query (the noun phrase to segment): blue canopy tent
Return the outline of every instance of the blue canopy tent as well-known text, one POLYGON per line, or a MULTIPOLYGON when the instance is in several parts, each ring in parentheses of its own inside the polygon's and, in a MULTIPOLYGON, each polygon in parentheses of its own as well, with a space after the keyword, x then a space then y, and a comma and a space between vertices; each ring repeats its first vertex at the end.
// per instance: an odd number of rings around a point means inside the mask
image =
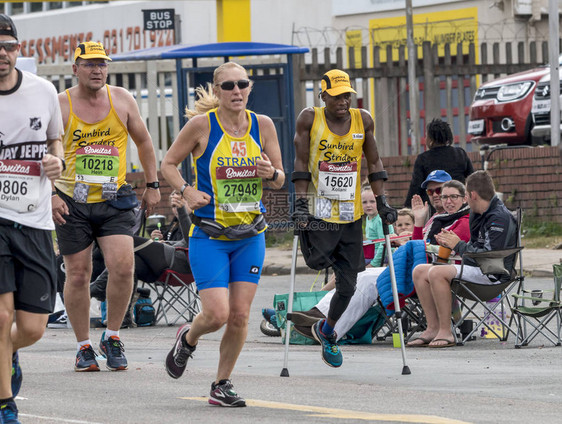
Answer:
MULTIPOLYGON (((294 159, 292 141, 295 130, 295 116, 293 90, 293 55, 309 52, 308 48, 279 44, 251 42, 225 42, 199 45, 177 45, 139 50, 112 56, 113 61, 176 59, 176 70, 178 85, 178 103, 181 127, 186 121, 183 112, 187 106, 189 91, 188 81, 191 87, 203 86, 208 82, 212 81, 212 73, 215 67, 198 67, 198 58, 222 58, 225 62, 234 57, 243 57, 277 55, 286 55, 286 61, 244 65, 251 75, 254 85, 248 104, 248 108, 258 113, 262 113, 271 117, 276 126, 280 143, 285 170, 289 176, 292 171, 294 159), (184 67, 181 59, 191 59, 192 67, 184 67)), ((189 164, 184 162, 182 167, 185 178, 191 181, 190 168, 189 164)))

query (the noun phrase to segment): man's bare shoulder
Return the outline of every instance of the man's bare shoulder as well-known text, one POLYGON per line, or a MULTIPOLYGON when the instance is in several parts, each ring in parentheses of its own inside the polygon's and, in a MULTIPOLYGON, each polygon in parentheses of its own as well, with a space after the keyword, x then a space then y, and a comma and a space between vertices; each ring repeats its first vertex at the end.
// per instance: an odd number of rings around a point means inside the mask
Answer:
POLYGON ((373 125, 374 125, 374 121, 370 112, 365 109, 359 109, 362 120, 365 128, 367 128, 373 125))
POLYGON ((110 85, 107 86, 111 94, 112 98, 112 99, 130 101, 135 101, 134 97, 132 95, 129 91, 122 87, 110 85))
POLYGON ((315 114, 315 110, 313 107, 304 108, 300 113, 296 121, 302 124, 308 124, 312 125, 314 118, 315 114))

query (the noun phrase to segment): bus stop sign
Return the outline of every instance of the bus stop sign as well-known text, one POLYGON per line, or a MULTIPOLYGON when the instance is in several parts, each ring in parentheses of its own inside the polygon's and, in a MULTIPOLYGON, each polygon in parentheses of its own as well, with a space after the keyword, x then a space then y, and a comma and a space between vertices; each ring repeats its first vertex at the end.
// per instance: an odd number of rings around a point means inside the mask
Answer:
POLYGON ((143 9, 142 12, 143 12, 144 30, 154 31, 155 30, 171 30, 175 29, 174 20, 175 13, 175 9, 143 9))

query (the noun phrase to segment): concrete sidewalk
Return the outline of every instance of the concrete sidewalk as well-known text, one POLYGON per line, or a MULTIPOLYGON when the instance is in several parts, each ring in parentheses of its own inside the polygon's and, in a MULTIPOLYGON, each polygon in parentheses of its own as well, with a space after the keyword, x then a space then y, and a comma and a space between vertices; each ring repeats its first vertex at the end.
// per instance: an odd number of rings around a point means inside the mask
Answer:
MULTIPOLYGON (((523 249, 523 268, 526 275, 534 277, 552 277, 553 274, 552 265, 562 262, 562 250, 544 249, 523 249)), ((290 274, 291 270, 292 256, 292 250, 284 248, 270 248, 266 248, 266 255, 263 270, 263 275, 285 275, 290 274)), ((318 273, 307 267, 299 249, 297 253, 297 266, 296 271, 298 274, 307 273, 318 273)))

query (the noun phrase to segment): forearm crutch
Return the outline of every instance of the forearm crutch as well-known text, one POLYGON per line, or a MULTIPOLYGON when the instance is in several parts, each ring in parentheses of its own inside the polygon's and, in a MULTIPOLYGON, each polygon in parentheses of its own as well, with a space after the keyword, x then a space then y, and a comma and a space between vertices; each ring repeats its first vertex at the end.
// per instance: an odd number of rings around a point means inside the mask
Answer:
POLYGON ((288 318, 292 313, 294 293, 296 274, 297 259, 298 243, 298 229, 295 229, 293 241, 291 270, 290 286, 288 302, 287 309, 287 313, 285 323, 285 346, 284 361, 283 368, 280 375, 282 377, 289 377, 288 364, 289 345, 291 332, 291 323, 288 318))
POLYGON ((398 325, 401 349, 403 364, 402 375, 407 375, 412 374, 406 362, 405 345, 402 324, 402 315, 400 307, 396 280, 394 268, 392 252, 389 231, 389 224, 383 223, 383 231, 385 238, 385 243, 389 269, 390 273, 392 290, 394 303, 395 317, 398 325))

